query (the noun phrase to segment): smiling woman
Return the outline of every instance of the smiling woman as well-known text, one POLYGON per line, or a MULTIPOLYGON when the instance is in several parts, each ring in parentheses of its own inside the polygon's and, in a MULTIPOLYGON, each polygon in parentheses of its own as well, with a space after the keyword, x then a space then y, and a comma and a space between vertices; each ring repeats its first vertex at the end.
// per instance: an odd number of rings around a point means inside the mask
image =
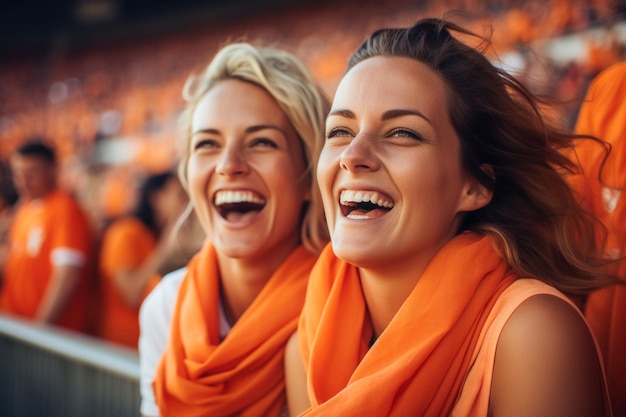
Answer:
POLYGON ((188 107, 183 116, 182 155, 179 173, 197 216, 207 236, 205 245, 184 271, 164 279, 142 306, 140 347, 142 399, 142 414, 154 416, 202 415, 277 416, 285 412, 283 361, 286 342, 294 332, 304 299, 308 275, 318 253, 328 241, 321 200, 315 181, 315 165, 322 146, 324 117, 328 110, 328 102, 298 59, 288 53, 241 43, 227 46, 218 53, 203 75, 190 79, 185 91, 188 107))
MULTIPOLYGON (((191 151, 187 168, 190 195, 199 218, 214 246, 226 257, 244 257, 256 258, 269 268, 274 269, 300 241, 299 225, 304 205, 310 198, 310 178, 307 174, 302 145, 294 128, 274 98, 264 89, 248 82, 237 80, 225 80, 218 83, 199 100, 192 119, 191 151)), ((239 309, 236 315, 240 316, 248 305, 228 307, 239 309)), ((224 289, 230 292, 229 283, 223 283, 224 289)), ((265 278, 255 285, 263 287, 265 278)))
POLYGON ((453 35, 476 36, 447 20, 425 19, 408 28, 376 30, 355 52, 338 87, 326 123, 326 142, 319 159, 317 175, 332 243, 322 253, 312 272, 297 335, 289 341, 286 359, 288 397, 292 415, 315 416, 531 416, 611 416, 603 370, 590 330, 571 298, 616 279, 602 268, 609 262, 593 245, 595 221, 579 206, 562 174, 575 168, 561 151, 572 146, 574 137, 549 127, 539 111, 539 102, 517 80, 493 66, 481 52, 463 43, 453 35))

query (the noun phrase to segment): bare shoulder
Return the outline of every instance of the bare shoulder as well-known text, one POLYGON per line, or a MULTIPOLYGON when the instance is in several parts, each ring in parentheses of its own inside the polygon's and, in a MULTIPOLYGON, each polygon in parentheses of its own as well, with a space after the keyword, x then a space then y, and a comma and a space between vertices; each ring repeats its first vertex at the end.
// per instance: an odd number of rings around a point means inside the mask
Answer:
POLYGON ((510 417, 531 415, 580 417, 603 416, 604 388, 601 369, 593 338, 584 320, 575 308, 560 298, 550 295, 536 295, 523 302, 510 318, 502 330, 496 352, 490 402, 493 417, 506 416, 510 417))

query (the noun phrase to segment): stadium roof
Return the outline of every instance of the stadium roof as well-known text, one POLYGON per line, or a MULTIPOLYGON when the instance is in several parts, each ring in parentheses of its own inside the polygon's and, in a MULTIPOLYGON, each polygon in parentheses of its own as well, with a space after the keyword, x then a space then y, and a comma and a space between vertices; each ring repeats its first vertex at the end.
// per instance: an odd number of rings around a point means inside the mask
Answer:
POLYGON ((130 39, 149 34, 168 31, 195 24, 205 24, 236 16, 240 16, 279 7, 305 3, 297 0, 9 0, 4 2, 0 14, 0 53, 43 52, 59 46, 66 49, 76 48, 104 41, 112 41, 130 39))

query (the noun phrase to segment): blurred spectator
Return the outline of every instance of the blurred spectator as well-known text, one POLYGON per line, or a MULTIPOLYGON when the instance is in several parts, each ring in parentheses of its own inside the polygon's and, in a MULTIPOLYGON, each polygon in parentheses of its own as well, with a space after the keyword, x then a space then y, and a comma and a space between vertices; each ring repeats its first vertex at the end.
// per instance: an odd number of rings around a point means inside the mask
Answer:
MULTIPOLYGON (((576 177, 574 184, 587 208, 602 220, 608 231, 608 235, 604 250, 614 258, 623 258, 626 254, 626 200, 623 194, 626 188, 626 61, 614 65, 599 74, 591 83, 585 101, 581 107, 575 130, 579 134, 593 135, 608 142, 611 146, 611 152, 605 163, 605 149, 591 141, 585 141, 577 148, 576 153, 584 174, 576 177)), ((626 286, 621 285, 603 289, 591 294, 587 302, 585 313, 599 343, 605 360, 610 393, 615 416, 626 416, 626 286)), ((620 276, 626 281, 626 261, 618 264, 620 276)))
MULTIPOLYGON (((0 152, 10 152, 21 139, 35 130, 70 139, 57 144, 59 155, 65 157, 102 135, 112 139, 145 143, 158 138, 171 138, 175 133, 175 118, 184 105, 179 91, 188 73, 204 64, 198 51, 214 51, 226 38, 249 37, 287 46, 301 56, 330 97, 343 71, 345 60, 370 28, 409 24, 425 15, 439 15, 449 10, 463 10, 478 32, 483 25, 494 24, 493 44, 499 55, 523 47, 541 53, 543 43, 551 38, 564 37, 554 51, 568 54, 574 51, 579 64, 585 63, 584 72, 599 70, 618 55, 624 55, 624 31, 617 26, 623 18, 624 3, 600 0, 589 3, 578 0, 521 1, 501 0, 450 0, 434 2, 418 2, 407 0, 391 0, 384 2, 346 0, 342 2, 324 2, 314 7, 296 7, 266 16, 236 17, 192 30, 186 25, 185 30, 162 37, 128 38, 110 48, 91 47, 79 54, 57 51, 52 61, 46 53, 29 60, 15 59, 0 67, 0 152), (567 37, 575 32, 585 38, 601 26, 607 30, 597 41, 582 42, 575 47, 567 37)), ((545 89, 556 85, 559 81, 546 78, 532 88, 545 89)), ((160 153, 164 146, 152 147, 153 153, 160 153)), ((570 96, 580 92, 562 90, 570 96)), ((569 65, 559 60, 558 66, 569 65)))
POLYGON ((75 200, 57 187, 57 162, 54 150, 42 140, 27 142, 16 150, 10 161, 13 177, 20 199, 9 233, 9 251, 3 267, 3 284, 0 294, 0 311, 14 314, 32 319, 38 322, 52 323, 75 330, 84 331, 86 324, 87 291, 92 251, 91 233, 86 215, 75 200))
POLYGON ((103 305, 101 320, 100 336, 110 341, 137 348, 139 334, 138 311, 142 300, 159 281, 161 277, 161 267, 176 253, 176 234, 174 228, 188 200, 186 195, 176 176, 170 171, 149 176, 142 185, 136 207, 132 213, 118 218, 105 228, 101 243, 98 269, 102 287, 103 305))
POLYGON ((0 265, 4 264, 8 250, 8 232, 14 214, 15 204, 18 198, 17 192, 13 183, 8 166, 4 161, 0 161, 0 265))

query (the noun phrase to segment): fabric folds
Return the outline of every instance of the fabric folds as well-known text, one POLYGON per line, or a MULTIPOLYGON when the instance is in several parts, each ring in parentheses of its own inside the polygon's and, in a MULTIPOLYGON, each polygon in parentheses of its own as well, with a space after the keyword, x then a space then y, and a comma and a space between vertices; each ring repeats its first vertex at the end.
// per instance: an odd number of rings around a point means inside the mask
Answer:
POLYGON ((283 263, 270 279, 262 291, 237 322, 223 341, 219 341, 218 328, 219 283, 216 254, 212 245, 206 245, 189 264, 189 272, 181 285, 176 307, 173 314, 170 341, 157 370, 154 388, 158 406, 162 417, 173 416, 278 416, 285 402, 284 363, 285 344, 295 330, 305 295, 308 275, 316 258, 302 247, 297 248, 283 263))
POLYGON ((431 262, 409 296, 388 326, 368 351, 368 342, 372 334, 362 293, 357 268, 336 258, 330 245, 325 249, 312 272, 305 304, 299 323, 299 334, 302 353, 308 372, 308 389, 312 407, 302 415, 309 417, 335 415, 344 417, 369 415, 386 416, 444 416, 450 414, 469 369, 477 341, 484 323, 498 297, 515 279, 507 264, 496 252, 490 238, 467 232, 455 237, 443 247, 431 262))

